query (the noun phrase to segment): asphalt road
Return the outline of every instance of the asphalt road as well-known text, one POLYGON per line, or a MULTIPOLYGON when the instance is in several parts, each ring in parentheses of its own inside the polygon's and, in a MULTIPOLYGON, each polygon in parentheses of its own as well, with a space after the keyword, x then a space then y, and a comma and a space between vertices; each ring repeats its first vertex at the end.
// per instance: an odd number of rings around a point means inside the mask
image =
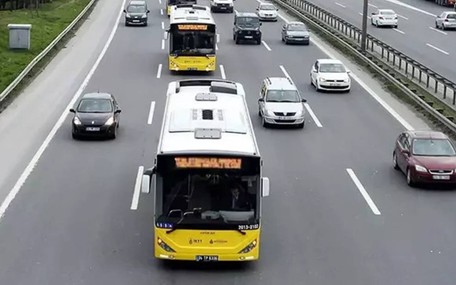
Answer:
MULTIPOLYGON (((218 264, 209 268, 184 264, 168 267, 153 258, 152 241, 152 222, 153 197, 141 194, 138 210, 130 210, 138 166, 151 167, 159 136, 167 86, 170 81, 184 77, 171 75, 166 69, 166 48, 162 50, 163 29, 161 23, 169 21, 159 13, 162 6, 156 1, 150 1, 151 17, 150 27, 124 27, 123 19, 108 50, 85 90, 112 92, 120 102, 122 114, 119 136, 115 141, 72 141, 70 131, 71 116, 67 117, 0 222, 0 279, 2 284, 89 284, 272 284, 352 285, 379 284, 453 284, 456 277, 453 262, 456 256, 454 219, 456 192, 449 191, 410 189, 405 182, 405 177, 391 168, 391 153, 394 139, 404 127, 389 114, 355 81, 350 94, 316 93, 310 85, 308 73, 314 60, 328 57, 312 43, 308 46, 285 46, 280 39, 280 28, 283 22, 262 24, 264 45, 235 45, 231 36, 233 14, 215 14, 220 35, 218 64, 223 65, 227 79, 238 81, 244 85, 259 146, 265 161, 265 174, 271 179, 272 195, 265 200, 261 257, 259 262, 243 267, 218 264), (280 65, 290 75, 306 98, 320 124, 309 116, 305 129, 263 129, 257 116, 257 99, 261 80, 267 76, 284 76, 280 65), (351 169, 362 184, 375 205, 368 204, 346 169, 351 169), (151 102, 155 102, 152 123, 148 124, 151 102), (373 207, 377 207, 381 214, 374 214, 373 207)), ((235 6, 238 11, 253 11, 257 3, 252 0, 238 1, 235 6)), ((223 77, 219 68, 212 77, 223 77)))
MULTIPOLYGON (((372 25, 369 16, 368 23, 368 33, 381 40, 407 55, 451 80, 456 82, 456 71, 453 66, 456 43, 456 30, 450 30, 443 31, 435 28, 435 16, 440 14, 445 11, 452 9, 444 7, 422 0, 409 0, 404 2, 397 0, 369 0, 368 15, 370 16, 377 9, 393 9, 399 16, 397 29, 386 27, 382 27, 378 28, 372 25)), ((363 1, 353 0, 335 0, 331 1, 319 0, 310 0, 315 4, 361 28, 362 24, 363 1)))

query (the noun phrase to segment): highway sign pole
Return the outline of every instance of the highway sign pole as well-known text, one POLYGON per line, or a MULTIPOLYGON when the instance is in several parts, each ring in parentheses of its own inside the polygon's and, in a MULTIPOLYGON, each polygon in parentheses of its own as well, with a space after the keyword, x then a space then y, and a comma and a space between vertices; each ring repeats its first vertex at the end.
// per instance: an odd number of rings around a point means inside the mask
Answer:
POLYGON ((364 0, 363 9, 362 28, 362 33, 361 46, 362 52, 364 52, 366 51, 367 33, 367 26, 368 8, 368 0, 364 0))

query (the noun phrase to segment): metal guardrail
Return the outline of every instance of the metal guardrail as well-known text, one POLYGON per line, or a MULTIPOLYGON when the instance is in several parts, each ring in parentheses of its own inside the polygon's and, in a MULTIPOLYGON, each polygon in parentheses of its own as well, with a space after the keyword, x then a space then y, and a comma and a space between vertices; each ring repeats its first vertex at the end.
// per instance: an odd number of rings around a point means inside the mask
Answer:
POLYGON ((54 40, 39 54, 33 59, 30 63, 15 79, 0 95, 0 103, 10 95, 11 93, 17 86, 31 71, 59 42, 65 37, 84 16, 97 0, 91 0, 81 12, 54 40))
MULTIPOLYGON (((410 79, 425 87, 444 103, 455 109, 456 102, 456 83, 455 83, 394 48, 387 44, 368 34, 366 46, 371 52, 376 54, 381 60, 390 65, 410 79)), ((275 0, 273 1, 285 3, 305 14, 313 17, 329 26, 361 46, 362 30, 341 18, 323 9, 314 4, 304 0, 275 0)))
MULTIPOLYGON (((315 28, 336 40, 346 48, 351 50, 358 57, 379 73, 397 88, 406 94, 416 103, 424 109, 430 115, 440 122, 452 132, 456 135, 456 129, 455 118, 448 118, 435 109, 416 94, 416 90, 409 89, 407 85, 403 83, 392 75, 387 71, 383 69, 384 67, 373 61, 373 56, 371 52, 362 53, 360 48, 361 36, 361 31, 353 25, 310 3, 304 0, 272 0, 304 20, 310 24, 315 28), (353 43, 353 38, 357 39, 356 44, 353 43)), ((400 55, 401 59, 408 64, 417 68, 418 64, 413 60, 371 36, 368 36, 370 51, 372 51, 372 43, 378 44, 383 44, 385 50, 387 48, 390 53, 395 52, 400 55)), ((427 74, 429 79, 433 76, 431 74, 427 74)), ((422 75, 425 72, 420 69, 422 75)))

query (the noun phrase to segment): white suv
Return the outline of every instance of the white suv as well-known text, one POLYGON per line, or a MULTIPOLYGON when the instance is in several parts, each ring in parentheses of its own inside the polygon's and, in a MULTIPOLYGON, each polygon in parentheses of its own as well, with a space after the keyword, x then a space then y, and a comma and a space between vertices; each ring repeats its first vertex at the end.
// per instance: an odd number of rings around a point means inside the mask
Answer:
POLYGON ((262 125, 266 127, 271 124, 278 125, 295 125, 300 128, 304 128, 306 111, 304 104, 307 100, 301 98, 300 94, 294 83, 288 77, 269 77, 264 79, 261 86, 260 97, 258 100, 258 106, 259 110, 258 113, 262 120, 262 125))
POLYGON ((211 11, 214 12, 224 12, 233 13, 234 9, 234 5, 233 0, 212 0, 210 1, 211 7, 211 11))

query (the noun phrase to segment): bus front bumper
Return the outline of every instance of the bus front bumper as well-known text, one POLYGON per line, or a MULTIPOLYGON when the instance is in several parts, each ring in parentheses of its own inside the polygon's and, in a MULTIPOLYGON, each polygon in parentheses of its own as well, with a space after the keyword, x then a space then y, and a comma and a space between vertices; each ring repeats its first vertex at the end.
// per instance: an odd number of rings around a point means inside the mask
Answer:
POLYGON ((259 256, 257 250, 250 253, 244 254, 224 254, 216 255, 208 254, 210 255, 200 254, 196 255, 191 253, 171 253, 160 250, 156 250, 155 257, 159 259, 168 260, 188 261, 203 262, 233 262, 254 261, 258 260, 259 256))
POLYGON ((199 57, 187 56, 177 56, 179 57, 169 56, 169 70, 174 71, 206 71, 208 72, 216 70, 216 60, 215 56, 204 57, 204 56, 199 57))

